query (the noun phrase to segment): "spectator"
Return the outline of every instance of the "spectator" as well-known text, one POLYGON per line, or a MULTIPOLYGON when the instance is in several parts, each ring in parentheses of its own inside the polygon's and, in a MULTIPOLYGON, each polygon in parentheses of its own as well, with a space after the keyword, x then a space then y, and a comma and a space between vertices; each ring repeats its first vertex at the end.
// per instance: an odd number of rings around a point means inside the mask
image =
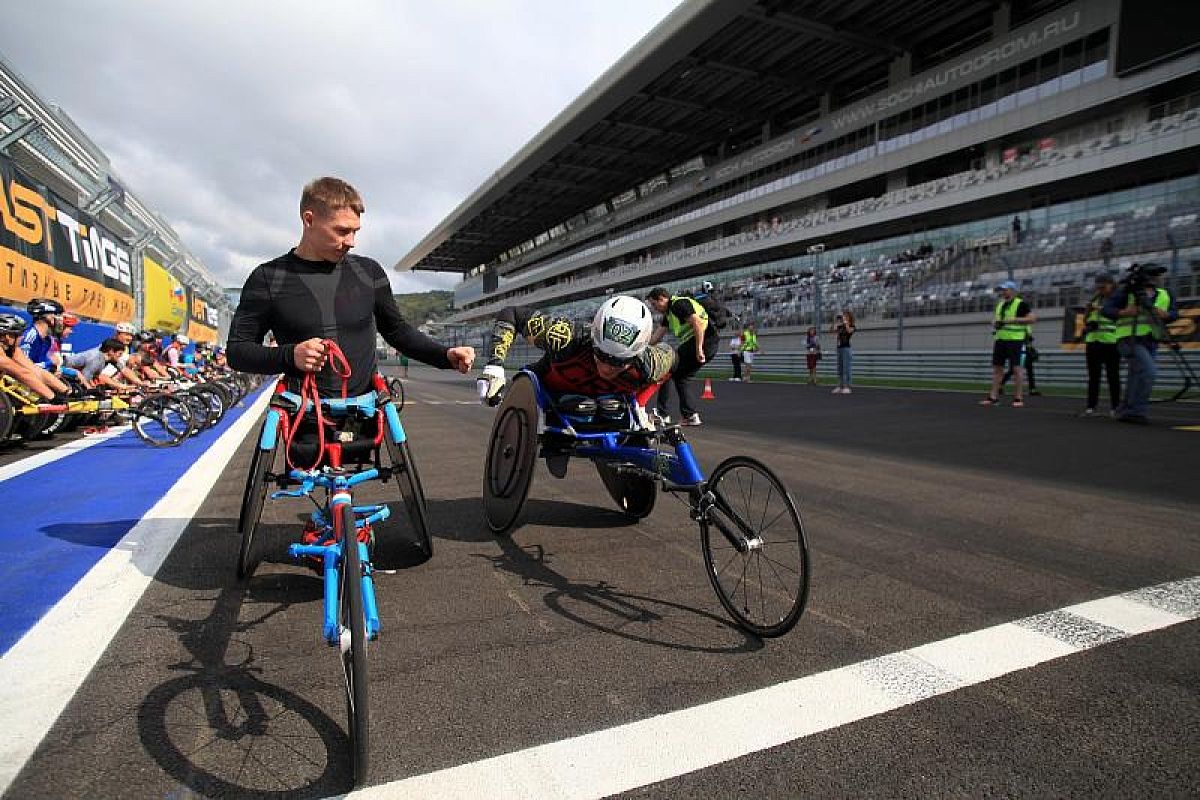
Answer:
POLYGON ((1150 264, 1132 267, 1129 274, 1105 301, 1101 314, 1116 321, 1117 347, 1128 363, 1125 398, 1124 404, 1117 409, 1117 421, 1138 424, 1147 424, 1147 413, 1157 371, 1155 360, 1158 342, 1166 338, 1166 325, 1178 318, 1174 299, 1166 289, 1158 288, 1155 282, 1165 269, 1150 264))
MULTIPOLYGON (((1036 387, 1035 369, 1034 364, 1041 355, 1034 344, 1034 338, 1031 332, 1025 340, 1025 345, 1022 352, 1022 364, 1024 368, 1030 396, 1040 396, 1040 392, 1036 387)), ((999 395, 1003 397, 1004 387, 1013 376, 1013 369, 1010 365, 1006 370, 1002 379, 999 395)))
POLYGON ((1115 416, 1120 403, 1121 386, 1120 377, 1120 356, 1117 345, 1116 322, 1101 314, 1101 309, 1115 288, 1115 281, 1111 273, 1099 273, 1095 279, 1095 291, 1084 312, 1085 331, 1084 336, 1087 370, 1087 399, 1083 416, 1094 416, 1099 399, 1101 372, 1106 374, 1110 399, 1110 414, 1115 416))
POLYGON ((821 353, 819 335, 816 326, 810 326, 807 331, 806 336, 806 360, 808 372, 808 383, 811 385, 819 385, 816 374, 818 361, 821 359, 821 353))
POLYGON ((755 357, 760 348, 758 342, 754 324, 748 322, 743 328, 741 336, 741 352, 744 374, 743 381, 751 382, 752 369, 755 357))
POLYGON ((656 421, 668 421, 669 387, 673 382, 679 393, 680 425, 701 425, 701 419, 693 407, 689 394, 691 378, 714 356, 719 346, 718 335, 714 327, 709 325, 707 313, 697 300, 684 296, 672 296, 665 288, 655 287, 647 296, 647 305, 662 317, 662 321, 651 337, 651 344, 657 344, 669 330, 679 343, 676 350, 678 361, 670 382, 663 383, 658 393, 656 421))
POLYGON ((729 380, 738 382, 742 381, 742 377, 743 359, 741 351, 742 337, 742 332, 740 328, 735 328, 734 334, 729 341, 729 345, 730 355, 733 367, 733 375, 729 380))
POLYGON ((1114 245, 1111 237, 1105 237, 1100 246, 1100 257, 1106 270, 1110 265, 1111 258, 1114 250, 1114 245))
POLYGON ((852 348, 851 339, 856 331, 854 315, 846 308, 842 313, 836 315, 832 331, 836 335, 837 345, 837 359, 838 385, 831 393, 838 394, 850 394, 852 381, 852 348))
POLYGON ((1018 244, 1021 242, 1022 224, 1019 215, 1014 215, 1012 222, 1012 244, 1018 244))
POLYGON ((1014 407, 1023 407, 1024 372, 1023 359, 1025 342, 1036 319, 1026 302, 1016 295, 1016 282, 1007 279, 998 286, 1001 297, 995 308, 993 321, 994 339, 992 359, 993 376, 990 394, 979 404, 989 406, 997 404, 1006 364, 1011 366, 1014 373, 1014 407))

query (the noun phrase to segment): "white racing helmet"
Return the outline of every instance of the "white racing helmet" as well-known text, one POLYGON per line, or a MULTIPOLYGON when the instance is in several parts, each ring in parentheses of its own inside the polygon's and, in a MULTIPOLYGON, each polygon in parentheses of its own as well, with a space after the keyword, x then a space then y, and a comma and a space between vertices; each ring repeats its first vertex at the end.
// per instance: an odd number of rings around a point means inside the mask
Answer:
POLYGON ((641 300, 628 296, 617 296, 606 300, 596 312, 591 325, 591 339, 598 358, 611 364, 627 364, 641 354, 647 346, 653 329, 653 318, 651 312, 641 300))
POLYGON ((132 323, 126 322, 122 322, 115 325, 115 330, 117 333, 128 334, 132 335, 137 333, 137 328, 132 323))
POLYGON ((175 341, 182 346, 186 347, 190 344, 190 340, 187 336, 183 335, 175 335, 175 341))

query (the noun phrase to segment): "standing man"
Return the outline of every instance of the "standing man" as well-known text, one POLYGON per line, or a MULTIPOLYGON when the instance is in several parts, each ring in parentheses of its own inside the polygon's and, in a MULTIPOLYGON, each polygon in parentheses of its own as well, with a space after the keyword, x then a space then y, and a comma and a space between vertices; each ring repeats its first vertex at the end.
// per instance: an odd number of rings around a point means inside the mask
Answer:
POLYGON ((741 352, 744 369, 744 382, 750 382, 755 355, 759 350, 759 346, 754 324, 748 322, 744 327, 742 333, 741 352))
POLYGON ((678 361, 670 382, 663 384, 658 393, 656 416, 660 422, 669 422, 669 385, 673 382, 679 393, 680 425, 701 425, 701 418, 693 407, 690 392, 691 379, 707 361, 714 357, 719 346, 718 335, 714 327, 710 326, 707 313, 697 300, 684 296, 672 296, 665 288, 656 287, 647 295, 647 303, 651 309, 662 316, 662 322, 651 336, 650 343, 657 344, 669 330, 679 343, 676 350, 678 361))
POLYGON ((1116 322, 1117 349, 1128 364, 1125 403, 1117 409, 1117 421, 1136 424, 1148 424, 1147 412, 1157 371, 1155 357, 1159 340, 1166 338, 1166 325, 1178 318, 1174 300, 1166 289, 1158 288, 1156 281, 1166 269, 1152 264, 1135 264, 1130 267, 1127 275, 1107 299, 1100 313, 1116 322))
MULTIPOLYGON (((347 390, 352 397, 369 393, 377 367, 376 332, 395 349, 432 366, 468 373, 475 357, 472 347, 447 347, 417 330, 399 313, 387 276, 377 261, 351 254, 365 208, 358 191, 341 179, 326 176, 312 181, 303 190, 300 203, 301 237, 297 246, 280 257, 256 267, 247 280, 230 328, 227 350, 230 366, 240 371, 263 374, 285 373, 295 390, 306 373, 321 373, 328 356, 323 340, 332 339, 344 353, 352 370, 347 390), (262 342, 270 331, 279 345, 269 348, 262 342)), ((322 396, 340 395, 341 381, 331 370, 318 375, 318 387, 322 396)))
POLYGON ((995 308, 993 321, 994 335, 992 362, 993 377, 990 394, 979 404, 989 406, 997 404, 1006 365, 1010 365, 1013 371, 1014 383, 1014 407, 1023 407, 1024 374, 1023 361, 1025 344, 1036 318, 1025 301, 1016 295, 1016 283, 1007 279, 998 286, 1001 297, 995 308))
POLYGON ((1083 416, 1093 416, 1099 401, 1101 372, 1106 374, 1109 389, 1111 413, 1115 416, 1120 403, 1121 384, 1119 371, 1120 367, 1120 356, 1117 345, 1117 327, 1115 321, 1104 316, 1100 311, 1115 288, 1115 281, 1110 273, 1104 272, 1095 276, 1095 292, 1085 310, 1085 332, 1084 336, 1087 372, 1087 399, 1083 416))
POLYGON ((739 382, 743 379, 742 378, 743 357, 741 352, 742 336, 742 330, 739 328, 735 330, 733 335, 729 341, 729 347, 731 360, 733 367, 733 375, 729 380, 739 382))

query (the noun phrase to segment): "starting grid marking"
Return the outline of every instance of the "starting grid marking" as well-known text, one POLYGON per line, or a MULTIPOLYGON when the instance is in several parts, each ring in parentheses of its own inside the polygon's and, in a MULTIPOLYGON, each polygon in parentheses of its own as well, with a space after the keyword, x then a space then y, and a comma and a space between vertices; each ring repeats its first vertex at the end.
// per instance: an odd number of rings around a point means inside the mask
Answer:
POLYGON ((646 786, 787 743, 1096 647, 1196 619, 1200 614, 1200 576, 1196 576, 1062 608, 717 701, 556 742, 352 792, 348 799, 417 798, 428 800, 499 798, 534 798, 551 800, 591 800, 646 786))

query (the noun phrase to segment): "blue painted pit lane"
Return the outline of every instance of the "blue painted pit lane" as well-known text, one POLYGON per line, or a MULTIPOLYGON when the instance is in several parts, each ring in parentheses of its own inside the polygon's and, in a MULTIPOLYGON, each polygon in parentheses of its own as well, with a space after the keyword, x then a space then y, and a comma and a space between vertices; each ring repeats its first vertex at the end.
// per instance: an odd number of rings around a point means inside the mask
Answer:
POLYGON ((1 482, 0 539, 8 556, 0 564, 0 654, 4 654, 54 606, 101 559, 130 531, 208 448, 250 407, 260 388, 227 413, 218 425, 174 448, 153 448, 140 441, 132 430, 1 482))

